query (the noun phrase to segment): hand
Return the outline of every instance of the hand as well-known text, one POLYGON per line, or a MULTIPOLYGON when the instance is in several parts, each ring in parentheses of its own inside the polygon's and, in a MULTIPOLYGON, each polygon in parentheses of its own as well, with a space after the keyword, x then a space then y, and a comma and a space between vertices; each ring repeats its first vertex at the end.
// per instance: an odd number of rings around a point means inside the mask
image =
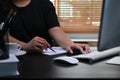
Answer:
POLYGON ((43 49, 47 49, 48 46, 49 48, 49 43, 44 39, 40 37, 34 37, 34 38, 23 46, 22 45, 22 49, 28 52, 38 52, 39 53, 43 51, 43 49))
POLYGON ((77 43, 73 43, 69 45, 68 46, 66 49, 68 52, 73 53, 73 51, 71 50, 76 49, 80 50, 81 53, 90 53, 91 52, 90 48, 88 44, 81 44, 77 43))

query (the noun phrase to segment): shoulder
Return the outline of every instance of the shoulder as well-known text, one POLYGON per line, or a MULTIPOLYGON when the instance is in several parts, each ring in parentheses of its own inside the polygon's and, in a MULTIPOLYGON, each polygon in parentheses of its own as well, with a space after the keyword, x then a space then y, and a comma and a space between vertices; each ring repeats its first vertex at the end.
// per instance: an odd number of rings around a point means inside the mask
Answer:
POLYGON ((34 3, 39 4, 46 4, 52 2, 49 0, 30 0, 34 3))
POLYGON ((33 3, 40 6, 47 6, 52 4, 53 3, 49 0, 32 0, 32 4, 33 3))

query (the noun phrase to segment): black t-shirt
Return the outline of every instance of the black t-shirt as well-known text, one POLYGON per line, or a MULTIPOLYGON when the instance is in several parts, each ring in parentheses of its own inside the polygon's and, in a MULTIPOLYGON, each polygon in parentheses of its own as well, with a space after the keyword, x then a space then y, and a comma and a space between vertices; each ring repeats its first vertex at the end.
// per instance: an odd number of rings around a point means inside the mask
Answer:
POLYGON ((25 42, 29 42, 33 37, 38 36, 39 36, 45 39, 46 39, 50 44, 52 40, 51 39, 51 38, 48 33, 48 30, 53 27, 58 26, 59 26, 59 24, 56 13, 55 14, 55 9, 52 3, 48 0, 31 0, 31 3, 25 7, 16 7, 17 14, 13 20, 12 21, 10 27, 10 34, 14 37, 20 40, 25 42))

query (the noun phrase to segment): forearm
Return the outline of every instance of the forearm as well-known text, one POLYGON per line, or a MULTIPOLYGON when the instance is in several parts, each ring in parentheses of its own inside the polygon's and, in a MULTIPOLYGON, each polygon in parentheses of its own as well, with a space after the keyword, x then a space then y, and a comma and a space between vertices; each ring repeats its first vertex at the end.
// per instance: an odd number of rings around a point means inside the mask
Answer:
POLYGON ((26 43, 23 42, 15 38, 10 35, 8 35, 9 39, 9 42, 13 42, 17 43, 21 45, 21 47, 25 45, 26 43))
POLYGON ((67 48, 70 44, 74 44, 73 43, 66 35, 62 35, 60 36, 55 38, 55 40, 58 44, 59 45, 64 48, 67 48))
POLYGON ((65 48, 69 45, 73 43, 67 36, 64 31, 60 28, 58 27, 56 27, 50 30, 50 35, 51 33, 52 38, 54 38, 55 42, 62 47, 65 48))

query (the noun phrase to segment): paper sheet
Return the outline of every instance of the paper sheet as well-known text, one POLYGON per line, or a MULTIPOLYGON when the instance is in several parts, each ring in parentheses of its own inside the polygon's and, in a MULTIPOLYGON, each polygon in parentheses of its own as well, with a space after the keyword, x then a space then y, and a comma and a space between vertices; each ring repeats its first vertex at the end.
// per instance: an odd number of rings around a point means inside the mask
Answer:
POLYGON ((113 64, 120 65, 120 56, 115 56, 117 57, 114 57, 111 59, 105 62, 108 64, 113 64))
POLYGON ((43 50, 43 54, 50 55, 52 55, 63 54, 67 52, 66 50, 60 47, 52 47, 52 49, 56 52, 54 52, 48 48, 46 49, 48 50, 43 50))

